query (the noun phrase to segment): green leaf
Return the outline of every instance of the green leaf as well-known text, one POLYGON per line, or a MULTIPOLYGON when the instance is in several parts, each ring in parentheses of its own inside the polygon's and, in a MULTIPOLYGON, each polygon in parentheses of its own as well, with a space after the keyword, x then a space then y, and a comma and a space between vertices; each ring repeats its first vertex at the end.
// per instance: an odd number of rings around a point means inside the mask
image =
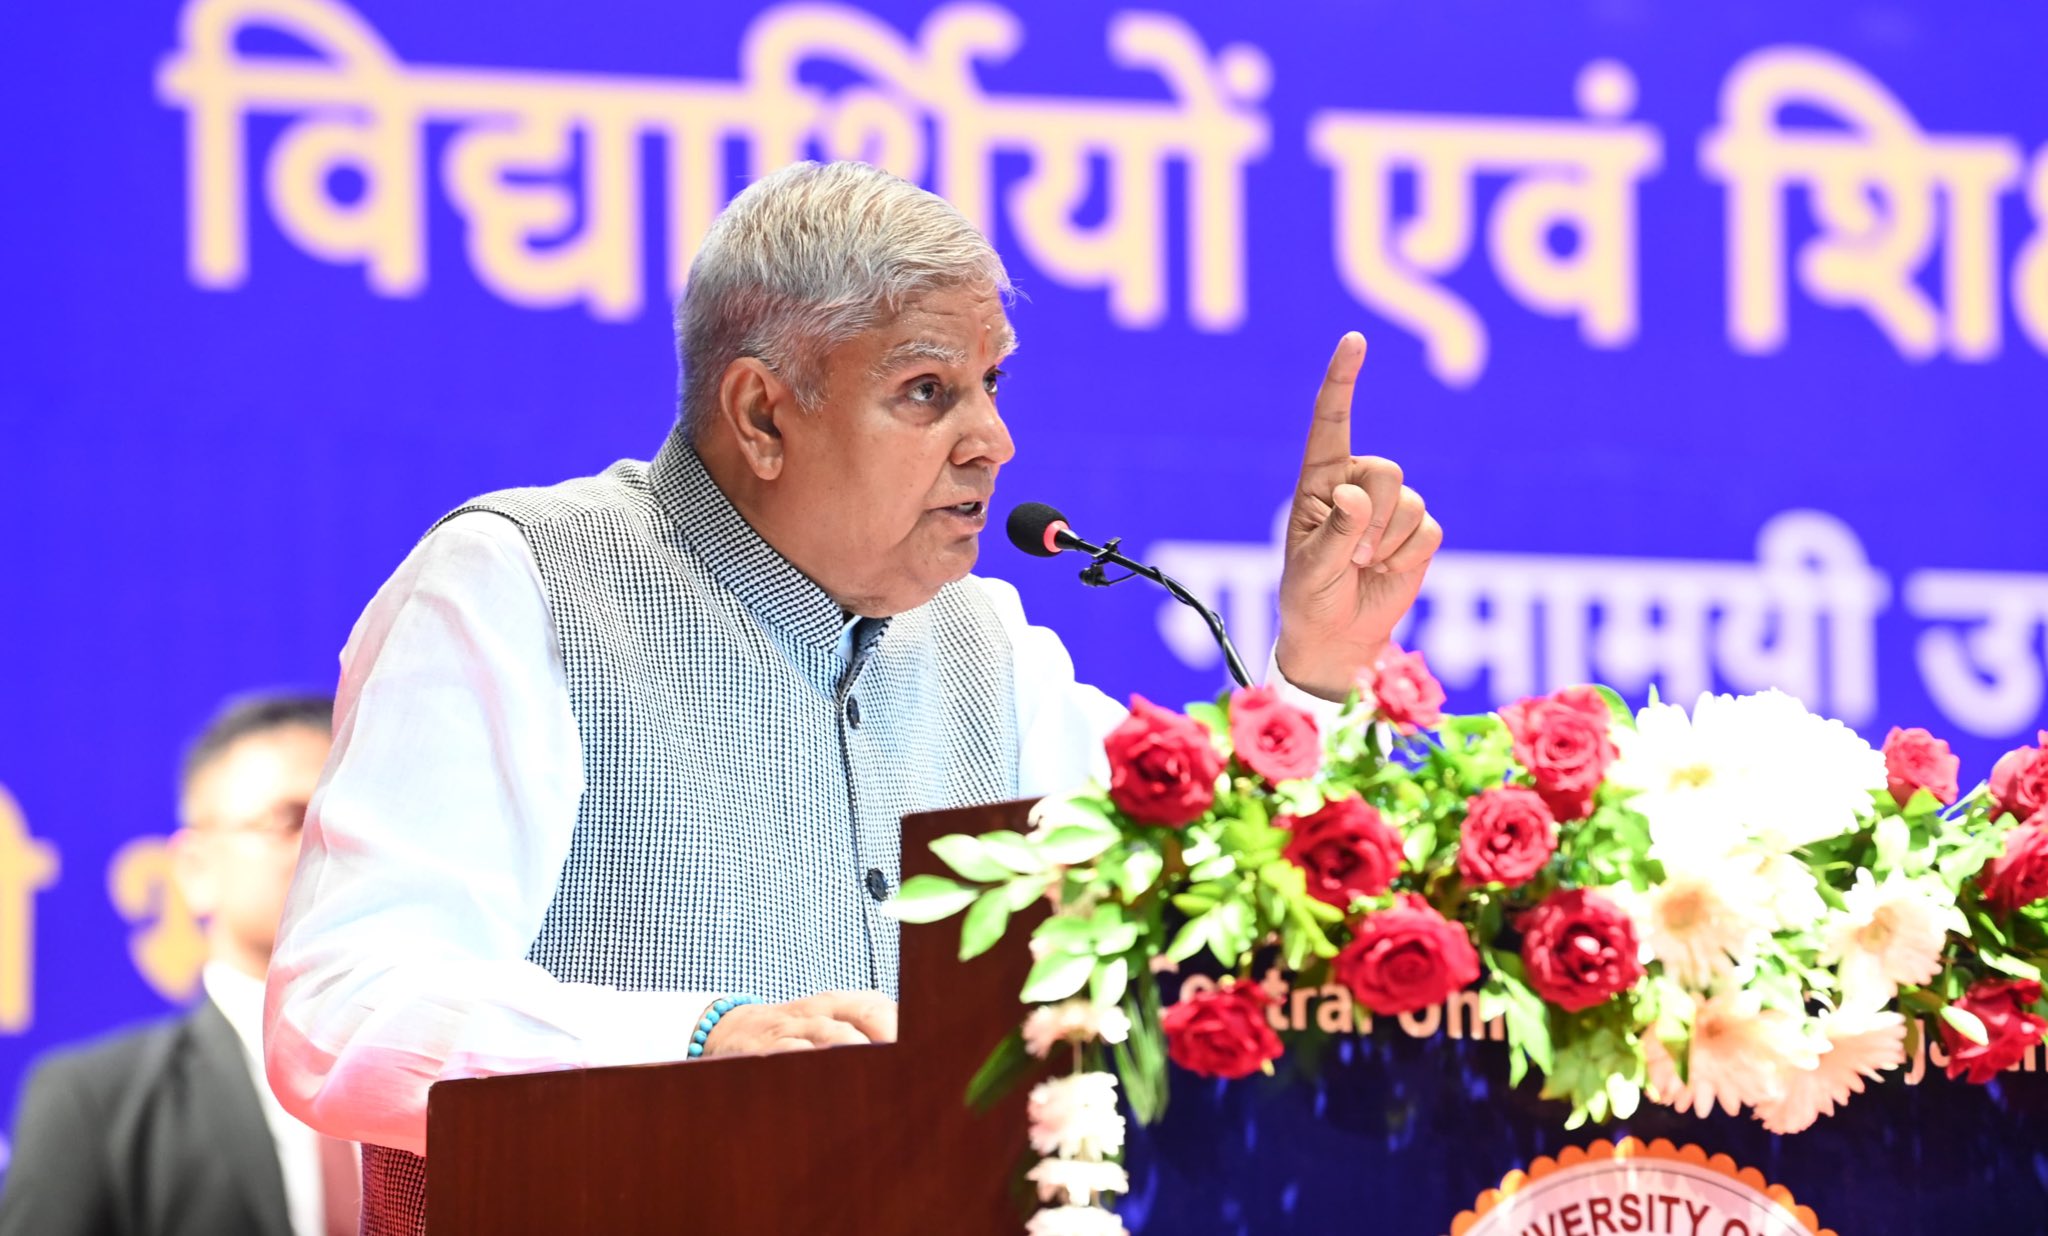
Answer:
POLYGON ((1165 956, 1174 961, 1183 961, 1193 956, 1209 944, 1212 929, 1213 911, 1202 913, 1190 918, 1180 929, 1166 951, 1165 956))
POLYGON ((1253 938, 1253 915, 1250 908, 1244 901, 1230 901, 1220 905, 1205 918, 1213 920, 1209 943, 1211 952, 1226 968, 1235 968, 1243 954, 1250 948, 1253 938))
POLYGON ((2021 959, 1998 951, 1986 949, 1980 951, 1979 957, 1988 967, 2017 978, 2041 981, 2043 973, 2038 966, 2021 959))
POLYGON ((1879 819, 1873 832, 1878 857, 1872 873, 1880 877, 1900 866, 1910 845, 1910 831, 1905 821, 1897 816, 1888 815, 1879 819))
POLYGON ((1019 876, 1001 886, 1005 906, 1012 914, 1023 910, 1044 896, 1047 889, 1056 877, 1049 873, 1019 876))
POLYGON ((960 876, 968 880, 986 882, 1006 880, 1013 874, 1010 869, 987 855, 979 839, 965 834, 953 834, 938 838, 930 843, 930 849, 960 876))
POLYGON ((985 1110, 1013 1088, 1038 1063, 1026 1052, 1020 1028, 1015 1028, 995 1047, 968 1084, 964 1101, 975 1110, 985 1110))
POLYGON ((1186 715, 1205 725, 1215 735, 1228 737, 1229 723, 1225 709, 1215 703, 1198 702, 1187 705, 1184 711, 1186 715))
POLYGON ((1219 879, 1232 873, 1238 868, 1235 856, 1226 853, 1217 855, 1193 867, 1187 875, 1191 882, 1203 882, 1219 879))
POLYGON ((1131 1024, 1131 1031, 1125 1043, 1112 1045, 1111 1054, 1133 1116, 1141 1125, 1154 1124, 1164 1115, 1169 1097, 1164 1039, 1159 1027, 1159 996, 1157 983, 1146 981, 1137 984, 1124 1002, 1124 1010, 1131 1024))
POLYGON ((1258 873, 1261 881, 1283 896, 1298 897, 1305 895, 1306 877, 1302 869, 1292 862, 1283 861, 1266 864, 1258 873))
POLYGON ((1029 1004, 1053 1003, 1076 993, 1088 982, 1095 968, 1095 959, 1092 955, 1077 955, 1051 953, 1037 961, 1030 972, 1021 995, 1022 1002, 1029 1004))
POLYGON ((1523 982, 1521 958, 1497 949, 1488 949, 1485 955, 1492 966, 1499 993, 1505 999, 1504 1024, 1509 1044, 1526 1054, 1529 1063, 1543 1073, 1551 1073, 1555 1061, 1547 1005, 1523 982))
POLYGON ((1954 1005, 1945 1005, 1941 1011, 1942 1020, 1971 1042, 1980 1046, 1988 1043, 1988 1032, 1981 1019, 1971 1012, 1954 1005))
POLYGON ((1634 715, 1620 695, 1610 687, 1597 684, 1593 688, 1604 700, 1615 724, 1621 728, 1631 730, 1637 728, 1634 715))
POLYGON ((1640 1086, 1632 1080, 1617 1074, 1609 1077, 1606 1086, 1606 1097, 1615 1118, 1625 1120, 1634 1115, 1639 1108, 1642 1092, 1640 1086))
POLYGON ((2005 843, 2003 830, 1988 830, 1970 837, 1966 842, 1937 862, 1935 870, 1952 891, 1958 890, 1963 882, 1978 872, 1988 860, 2003 851, 2005 843))
POLYGON ((1090 919, 1078 917, 1070 913, 1052 915, 1040 923, 1033 933, 1033 939, 1042 943, 1052 951, 1078 955, 1092 954, 1095 928, 1090 919))
POLYGON ((1930 791, 1924 787, 1916 788, 1901 812, 1909 818, 1917 819, 1937 814, 1941 809, 1942 805, 1939 799, 1930 791))
POLYGON ((1094 937, 1094 950, 1099 957, 1127 953, 1137 946, 1142 934, 1141 924, 1136 923, 1120 923, 1105 929, 1094 937))
POLYGON ((1117 956, 1099 964, 1095 968, 1090 981, 1090 999, 1097 1008, 1112 1008, 1122 1001, 1128 986, 1129 974, 1129 963, 1125 957, 1117 956))
POLYGON ((1327 800, 1325 789, 1312 780, 1284 781, 1274 788, 1273 799, 1276 807, 1281 814, 1301 817, 1311 815, 1320 810, 1327 800))
POLYGON ((1164 869, 1164 859, 1158 849, 1148 843, 1133 842, 1130 852, 1125 856, 1121 878, 1116 881, 1118 890, 1127 901, 1132 901, 1153 887, 1164 869))
POLYGON ((965 961, 985 952, 1003 937, 1011 911, 1005 899, 1006 889, 999 887, 984 892, 972 905, 963 919, 959 959, 965 961))
POLYGON ((953 880, 933 875, 918 875, 906 880, 897 893, 882 908, 883 912, 904 922, 927 923, 943 919, 965 908, 977 898, 979 890, 961 885, 953 880))
POLYGON ((1070 825, 1057 828, 1035 844, 1038 854, 1047 862, 1070 866, 1087 862, 1099 856, 1119 839, 1119 833, 1112 827, 1090 828, 1070 825))
POLYGON ((1192 868, 1221 853, 1222 847, 1211 829, 1191 827, 1184 834, 1181 857, 1183 862, 1192 868))
POLYGON ((1044 871, 1046 864, 1032 844, 1015 831, 1000 830, 982 835, 979 840, 986 856, 1019 874, 1033 874, 1044 871))

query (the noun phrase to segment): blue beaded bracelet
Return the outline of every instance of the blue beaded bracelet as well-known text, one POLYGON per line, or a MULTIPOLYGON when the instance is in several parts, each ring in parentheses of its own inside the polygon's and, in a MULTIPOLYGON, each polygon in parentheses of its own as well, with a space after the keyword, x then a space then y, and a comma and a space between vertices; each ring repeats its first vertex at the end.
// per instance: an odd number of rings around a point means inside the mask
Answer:
POLYGON ((688 1057, 693 1059, 702 1056, 710 1033, 728 1011, 743 1005, 764 1003, 759 997, 748 995, 732 995, 716 999, 703 1014, 696 1026, 688 1050, 688 1057))

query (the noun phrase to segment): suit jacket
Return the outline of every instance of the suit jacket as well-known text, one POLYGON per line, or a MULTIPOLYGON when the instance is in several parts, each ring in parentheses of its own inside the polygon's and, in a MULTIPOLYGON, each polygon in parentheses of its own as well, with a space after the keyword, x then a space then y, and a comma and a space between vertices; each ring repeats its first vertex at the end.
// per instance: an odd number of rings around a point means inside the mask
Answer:
POLYGON ((241 1044, 226 1018, 210 1000, 184 1015, 86 1046, 52 1053, 34 1067, 22 1091, 4 1192, 0 1192, 0 1236, 290 1236, 285 1189, 274 1145, 241 1044))

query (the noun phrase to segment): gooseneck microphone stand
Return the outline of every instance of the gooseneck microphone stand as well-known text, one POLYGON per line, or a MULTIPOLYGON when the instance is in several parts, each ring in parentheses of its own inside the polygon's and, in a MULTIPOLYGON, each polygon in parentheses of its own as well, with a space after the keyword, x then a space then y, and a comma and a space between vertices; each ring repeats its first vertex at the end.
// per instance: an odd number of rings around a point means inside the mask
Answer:
POLYGON ((1110 538, 1106 544, 1096 545, 1077 537, 1068 529, 1060 533, 1061 544, 1087 554, 1091 561, 1078 573, 1082 583, 1095 587, 1107 587, 1135 577, 1145 578, 1161 586, 1175 599, 1200 615, 1220 649, 1232 678, 1243 688, 1253 684, 1219 616, 1178 581, 1155 568, 1132 559, 1119 551, 1121 538, 1110 538), (1123 568, 1127 574, 1111 577, 1105 568, 1110 565, 1123 568))

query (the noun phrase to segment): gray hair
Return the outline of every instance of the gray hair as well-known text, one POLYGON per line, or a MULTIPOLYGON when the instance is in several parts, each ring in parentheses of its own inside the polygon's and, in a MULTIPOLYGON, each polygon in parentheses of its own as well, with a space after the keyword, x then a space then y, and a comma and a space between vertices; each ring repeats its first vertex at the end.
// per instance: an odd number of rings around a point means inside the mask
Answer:
POLYGON ((945 200, 899 177, 860 162, 794 163, 759 180, 735 197, 713 223, 692 263, 687 289, 676 310, 677 345, 681 367, 681 412, 687 434, 696 441, 715 415, 721 374, 738 357, 757 357, 790 386, 802 408, 813 409, 822 397, 824 355, 829 349, 892 317, 916 296, 941 287, 986 286, 1007 298, 1014 291, 1000 258, 983 235, 945 200))

